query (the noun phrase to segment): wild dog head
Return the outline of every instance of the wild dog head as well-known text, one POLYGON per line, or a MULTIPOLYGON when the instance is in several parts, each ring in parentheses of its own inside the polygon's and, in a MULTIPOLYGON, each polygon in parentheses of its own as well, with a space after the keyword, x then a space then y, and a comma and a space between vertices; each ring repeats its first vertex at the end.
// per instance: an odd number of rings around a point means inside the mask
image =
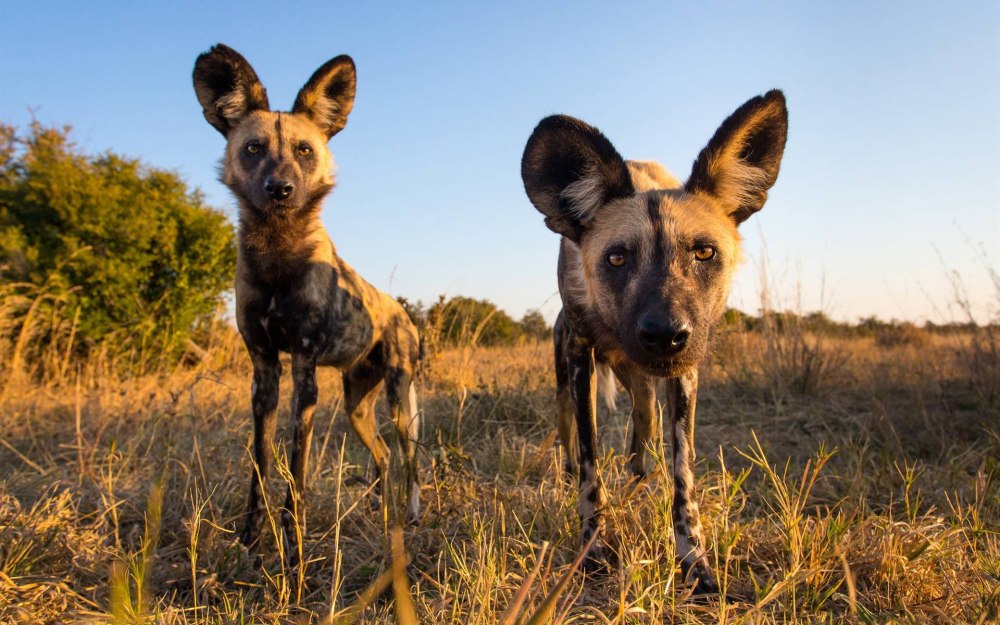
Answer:
POLYGON ((594 339, 606 349, 619 350, 651 374, 676 375, 699 363, 706 350, 709 332, 725 308, 733 271, 740 257, 740 238, 736 227, 761 208, 778 174, 788 126, 784 95, 776 89, 746 102, 725 120, 695 161, 687 182, 679 187, 659 166, 624 161, 608 139, 596 129, 570 116, 551 116, 540 122, 527 142, 522 161, 522 176, 527 194, 550 229, 564 237, 560 281, 565 308, 580 310, 594 339))
POLYGON ((320 67, 300 90, 290 113, 271 111, 265 89, 251 66, 239 53, 224 45, 219 44, 197 58, 193 74, 194 87, 206 120, 227 138, 226 153, 222 163, 221 181, 231 189, 245 209, 264 219, 291 217, 314 210, 333 186, 332 161, 327 142, 345 126, 354 101, 356 85, 355 66, 350 57, 342 55, 332 59, 320 67))

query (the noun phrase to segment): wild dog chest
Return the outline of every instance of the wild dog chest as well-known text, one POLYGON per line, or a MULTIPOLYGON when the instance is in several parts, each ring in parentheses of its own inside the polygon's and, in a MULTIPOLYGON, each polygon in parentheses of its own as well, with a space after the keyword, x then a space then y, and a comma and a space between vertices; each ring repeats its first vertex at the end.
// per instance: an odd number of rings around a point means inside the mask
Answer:
POLYGON ((319 363, 334 366, 347 366, 364 355, 371 349, 375 325, 360 296, 340 286, 336 268, 326 263, 312 263, 297 275, 254 285, 256 305, 246 307, 243 325, 273 348, 284 352, 315 355, 319 363))

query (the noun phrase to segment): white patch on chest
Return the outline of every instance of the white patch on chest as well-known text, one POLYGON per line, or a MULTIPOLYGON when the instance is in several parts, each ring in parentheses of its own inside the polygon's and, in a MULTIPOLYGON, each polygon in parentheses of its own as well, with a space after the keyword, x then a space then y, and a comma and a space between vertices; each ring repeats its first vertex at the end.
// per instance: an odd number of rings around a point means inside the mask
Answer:
POLYGON ((269 314, 273 312, 276 306, 275 298, 274 300, 273 296, 270 300, 267 311, 265 315, 261 317, 260 322, 261 326, 267 331, 269 322, 269 314))

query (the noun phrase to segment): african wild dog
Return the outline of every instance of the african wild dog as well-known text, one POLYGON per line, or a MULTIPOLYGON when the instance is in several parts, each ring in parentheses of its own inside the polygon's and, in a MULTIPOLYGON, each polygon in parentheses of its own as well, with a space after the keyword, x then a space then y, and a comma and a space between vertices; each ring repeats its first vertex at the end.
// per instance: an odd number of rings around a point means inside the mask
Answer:
POLYGON ((374 406, 383 380, 391 414, 399 434, 401 453, 393 463, 405 477, 404 499, 413 518, 420 512, 415 459, 419 422, 413 380, 420 352, 418 333, 400 304, 365 281, 339 257, 319 217, 322 201, 334 186, 328 140, 345 126, 355 95, 356 78, 354 62, 347 56, 337 56, 320 67, 299 92, 291 112, 271 112, 265 90, 251 66, 237 51, 220 44, 197 58, 193 75, 195 90, 207 121, 225 136, 227 143, 220 180, 232 190, 239 203, 238 257, 236 275, 236 320, 253 364, 252 401, 255 469, 251 475, 249 501, 241 538, 248 547, 257 544, 264 505, 262 491, 270 467, 280 375, 279 351, 291 354, 293 389, 291 409, 294 427, 290 465, 292 477, 281 518, 290 562, 298 562, 297 530, 304 532, 304 483, 317 396, 316 366, 334 366, 343 372, 345 407, 355 431, 372 454, 384 489, 389 475, 389 448, 378 434, 374 406))
MULTIPOLYGON (((674 497, 673 522, 678 556, 684 573, 694 575, 696 593, 718 592, 707 558, 693 487, 693 434, 699 363, 705 355, 711 331, 724 310, 733 272, 741 254, 737 226, 762 207, 778 173, 787 132, 787 114, 783 93, 775 90, 747 102, 726 119, 695 161, 691 175, 683 187, 656 163, 624 161, 606 137, 593 127, 568 116, 552 116, 542 120, 528 140, 522 160, 522 177, 527 194, 552 231, 562 235, 558 266, 558 281, 563 307, 554 327, 558 428, 561 442, 567 451, 567 471, 579 470, 583 544, 601 532, 606 495, 595 465, 597 438, 595 364, 606 363, 631 394, 633 429, 630 445, 631 469, 636 476, 644 476, 646 448, 659 442, 660 428, 654 380, 667 377, 673 448, 674 497)), ((591 555, 591 563, 600 563, 600 546, 591 555)))

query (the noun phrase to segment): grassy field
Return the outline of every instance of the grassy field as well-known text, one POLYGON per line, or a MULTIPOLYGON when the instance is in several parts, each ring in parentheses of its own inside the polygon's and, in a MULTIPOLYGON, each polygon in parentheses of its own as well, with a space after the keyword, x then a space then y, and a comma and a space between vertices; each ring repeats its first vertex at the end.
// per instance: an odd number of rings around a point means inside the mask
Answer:
MULTIPOLYGON (((459 348, 432 354, 420 393, 424 422, 421 454, 423 520, 404 532, 406 557, 397 549, 397 593, 381 593, 393 564, 382 517, 369 496, 373 467, 345 421, 337 375, 323 371, 309 479, 305 577, 298 580, 285 571, 273 530, 264 537, 262 570, 236 539, 234 528, 245 504, 251 431, 248 364, 230 330, 220 327, 198 364, 132 377, 100 358, 76 370, 55 362, 44 382, 17 375, 15 345, 6 343, 0 436, 0 623, 287 623, 310 622, 409 623, 410 596, 417 623, 494 625, 522 591, 521 622, 586 623, 993 623, 1000 607, 1000 417, 998 410, 998 337, 985 330, 954 336, 916 334, 892 340, 819 338, 800 332, 724 333, 703 373, 696 434, 699 496, 712 556, 731 601, 694 601, 674 565, 668 471, 633 489, 621 454, 627 439, 627 397, 613 413, 601 413, 602 469, 609 487, 608 538, 620 561, 609 575, 589 579, 572 568, 579 544, 575 487, 565 484, 553 429, 554 385, 548 342, 509 348, 459 348)), ((279 439, 285 440, 290 379, 285 368, 279 439)), ((283 497, 282 477, 272 478, 269 504, 283 497)))

